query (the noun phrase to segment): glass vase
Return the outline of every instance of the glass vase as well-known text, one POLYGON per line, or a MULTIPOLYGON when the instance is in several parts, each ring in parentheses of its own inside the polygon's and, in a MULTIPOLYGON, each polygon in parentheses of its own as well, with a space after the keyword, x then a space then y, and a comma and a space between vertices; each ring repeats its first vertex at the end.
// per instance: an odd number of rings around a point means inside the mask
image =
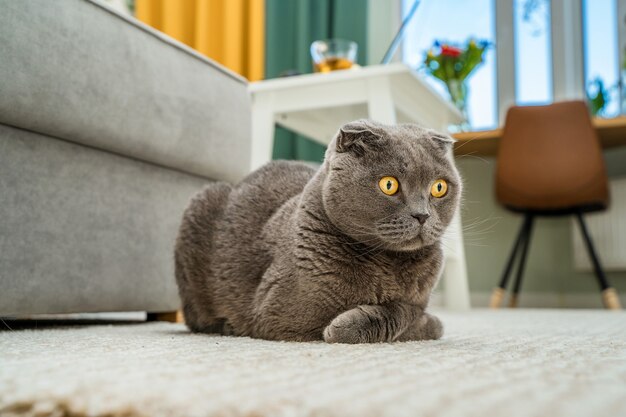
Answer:
POLYGON ((457 128, 461 131, 465 131, 470 130, 470 126, 468 120, 467 104, 468 92, 468 87, 466 82, 460 80, 450 79, 446 84, 452 102, 462 115, 463 121, 457 128))

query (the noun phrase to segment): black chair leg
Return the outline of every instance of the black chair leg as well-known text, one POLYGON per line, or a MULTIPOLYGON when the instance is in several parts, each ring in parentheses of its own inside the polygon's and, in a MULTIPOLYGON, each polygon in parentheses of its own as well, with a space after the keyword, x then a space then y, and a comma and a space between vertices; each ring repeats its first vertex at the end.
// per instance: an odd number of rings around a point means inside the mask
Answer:
POLYGON ((604 306, 608 309, 617 310, 621 309, 620 301, 617 293, 615 289, 611 287, 604 272, 594 247, 593 242, 586 226, 582 213, 578 212, 576 215, 581 229, 582 234, 596 274, 601 290, 602 298, 604 306))
POLYGON ((530 215, 526 215, 519 231, 503 273, 498 287, 493 290, 490 302, 490 308, 499 308, 503 300, 508 282, 517 254, 527 235, 529 225, 532 221, 530 215))
POLYGON ((521 287, 526 261, 528 251, 532 234, 532 230, 534 221, 534 216, 529 214, 527 216, 527 223, 528 223, 524 241, 522 249, 520 261, 516 277, 511 295, 509 302, 509 307, 515 308, 518 304, 518 297, 521 287))

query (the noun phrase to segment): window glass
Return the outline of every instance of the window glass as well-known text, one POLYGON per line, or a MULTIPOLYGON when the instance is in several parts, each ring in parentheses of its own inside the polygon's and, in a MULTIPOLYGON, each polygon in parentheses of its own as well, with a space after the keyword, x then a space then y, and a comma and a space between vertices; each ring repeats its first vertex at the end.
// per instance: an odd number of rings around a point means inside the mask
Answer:
POLYGON ((550 4, 550 0, 514 0, 514 34, 516 99, 516 103, 520 105, 545 104, 550 103, 553 97, 552 88, 552 78, 550 4))
MULTIPOLYGON (((487 129, 497 126, 497 112, 495 38, 495 7, 494 0, 474 0, 470 1, 448 0, 422 0, 406 32, 402 49, 404 62, 416 69, 420 68, 424 73, 425 79, 438 91, 445 96, 449 95, 443 83, 423 71, 423 63, 426 54, 436 41, 465 46, 470 38, 487 41, 492 45, 485 53, 483 63, 468 77, 468 111, 469 123, 473 129, 487 129)), ((409 11, 415 0, 402 0, 403 18, 409 11)))
POLYGON ((619 90, 618 86, 619 74, 618 51, 617 7, 616 0, 583 0, 583 32, 584 54, 584 68, 586 87, 592 110, 598 115, 607 117, 616 116, 619 112, 619 90))

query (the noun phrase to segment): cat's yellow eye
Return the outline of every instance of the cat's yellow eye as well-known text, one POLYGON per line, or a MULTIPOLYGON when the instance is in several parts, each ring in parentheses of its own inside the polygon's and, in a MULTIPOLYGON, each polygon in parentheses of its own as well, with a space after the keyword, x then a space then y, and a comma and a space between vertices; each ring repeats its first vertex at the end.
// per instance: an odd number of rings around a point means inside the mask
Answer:
POLYGON ((447 183, 446 181, 442 179, 438 179, 432 184, 431 189, 431 195, 436 198, 440 198, 446 195, 448 188, 447 183))
POLYGON ((398 190, 399 186, 398 180, 395 177, 385 176, 379 180, 379 187, 383 193, 390 196, 396 194, 398 190))

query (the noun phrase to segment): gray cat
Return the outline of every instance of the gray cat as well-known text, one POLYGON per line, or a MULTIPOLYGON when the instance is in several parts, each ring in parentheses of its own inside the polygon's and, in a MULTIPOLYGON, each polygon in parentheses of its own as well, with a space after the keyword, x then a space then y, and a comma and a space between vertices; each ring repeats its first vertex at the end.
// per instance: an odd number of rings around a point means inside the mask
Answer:
POLYGON ((323 165, 317 171, 303 163, 280 161, 267 164, 233 187, 224 183, 212 184, 194 198, 185 212, 175 250, 176 275, 186 323, 192 331, 247 336, 274 340, 361 343, 438 339, 443 334, 440 320, 424 311, 442 266, 441 237, 459 204, 461 192, 461 181, 452 157, 453 139, 411 124, 388 126, 363 120, 344 125, 328 147, 323 165))

